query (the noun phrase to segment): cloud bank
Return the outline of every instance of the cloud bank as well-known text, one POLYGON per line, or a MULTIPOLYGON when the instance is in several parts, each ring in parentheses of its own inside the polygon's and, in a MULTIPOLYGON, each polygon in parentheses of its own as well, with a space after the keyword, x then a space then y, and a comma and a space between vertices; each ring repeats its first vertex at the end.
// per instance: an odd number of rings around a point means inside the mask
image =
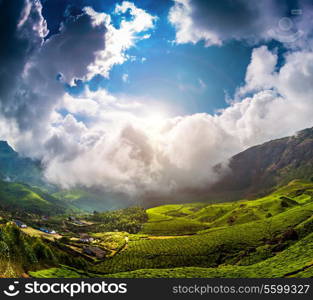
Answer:
POLYGON ((218 3, 214 1, 198 0, 173 0, 174 4, 169 11, 168 19, 176 30, 176 43, 180 44, 189 43, 195 44, 202 41, 206 47, 214 45, 221 45, 227 41, 232 40, 236 40, 245 41, 251 44, 255 44, 264 41, 276 40, 286 44, 289 47, 303 46, 303 40, 311 37, 312 21, 312 4, 307 0, 291 3, 287 1, 274 0, 253 1, 239 0, 235 1, 229 0, 225 0, 218 3), (292 14, 292 11, 301 12, 292 14))
MULTIPOLYGON (((148 104, 140 99, 125 99, 111 95, 105 90, 92 91, 87 88, 78 97, 69 94, 64 87, 65 83, 74 85, 76 79, 87 80, 96 74, 108 76, 113 65, 122 63, 128 59, 126 50, 135 45, 138 40, 147 37, 147 32, 155 27, 156 18, 128 1, 116 6, 115 13, 120 15, 129 10, 133 17, 129 21, 123 20, 119 29, 113 26, 109 15, 85 8, 80 16, 70 17, 61 25, 60 32, 46 39, 47 27, 41 12, 42 7, 39 1, 24 0, 19 2, 18 10, 9 2, 0 2, 1 13, 0 20, 9 24, 9 33, 0 36, 14 51, 2 50, 0 69, 3 78, 0 96, 0 137, 9 141, 17 151, 27 156, 41 160, 45 168, 45 175, 48 180, 67 189, 75 186, 102 187, 105 191, 128 194, 129 198, 147 197, 152 194, 164 197, 174 194, 178 196, 188 191, 207 187, 218 179, 213 167, 218 163, 227 161, 229 157, 253 145, 294 133, 298 130, 312 126, 313 102, 313 53, 307 49, 287 52, 284 64, 277 68, 278 56, 263 45, 253 50, 244 85, 238 88, 234 100, 229 107, 214 115, 202 113, 185 116, 169 117, 165 108, 158 102, 148 104), (11 12, 7 16, 4 11, 11 12)), ((216 35, 216 42, 239 36, 242 31, 238 30, 221 39, 221 32, 216 35)))

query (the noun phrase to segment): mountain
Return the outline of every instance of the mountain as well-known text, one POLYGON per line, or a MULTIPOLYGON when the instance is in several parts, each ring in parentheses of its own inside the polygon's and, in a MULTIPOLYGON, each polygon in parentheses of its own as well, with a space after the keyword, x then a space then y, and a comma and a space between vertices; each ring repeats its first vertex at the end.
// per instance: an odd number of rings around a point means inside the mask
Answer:
POLYGON ((20 210, 30 213, 35 213, 47 215, 51 215, 63 213, 73 208, 70 204, 62 201, 48 193, 56 192, 57 188, 45 181, 42 170, 40 161, 36 161, 28 158, 21 157, 17 152, 12 149, 6 141, 0 141, 0 208, 10 211, 20 210))
MULTIPOLYGON (((296 135, 275 140, 270 141, 260 145, 252 147, 232 157, 229 162, 229 172, 225 175, 213 186, 209 190, 207 195, 209 199, 215 199, 231 201, 243 198, 253 198, 264 195, 273 190, 277 187, 282 186, 294 179, 300 179, 309 180, 313 179, 313 127, 299 132, 296 135)), ((215 166, 218 171, 222 166, 215 166)))
POLYGON ((44 180, 42 173, 40 161, 35 161, 28 158, 21 157, 18 153, 13 150, 6 141, 0 141, 0 170, 1 178, 6 181, 11 182, 20 182, 35 186, 37 186, 48 189, 52 187, 44 180))
POLYGON ((17 211, 21 211, 29 213, 33 213, 47 216, 52 215, 65 213, 67 211, 71 210, 71 207, 67 204, 54 197, 43 191, 38 188, 32 187, 28 185, 19 183, 9 182, 0 181, 0 207, 2 210, 14 212, 17 211))
POLYGON ((123 208, 126 206, 124 201, 116 196, 105 192, 101 189, 93 188, 85 188, 81 187, 79 188, 75 188, 68 190, 62 190, 52 194, 55 197, 70 205, 87 212, 100 211, 104 211, 118 209, 123 208))
POLYGON ((0 141, 0 182, 0 195, 8 186, 12 195, 6 194, 5 198, 0 200, 0 205, 9 206, 14 202, 13 206, 22 208, 26 206, 29 208, 33 204, 35 210, 40 209, 44 211, 50 207, 51 203, 57 203, 56 211, 59 211, 68 206, 87 211, 100 211, 120 208, 124 205, 120 201, 116 201, 112 196, 103 194, 105 192, 95 189, 79 188, 68 190, 60 190, 55 186, 45 181, 40 161, 37 161, 22 157, 15 151, 10 146, 6 141, 0 141), (41 195, 44 194, 43 199, 49 198, 48 203, 44 204, 42 201, 36 202, 41 197, 25 197, 29 200, 24 202, 25 198, 18 199, 14 196, 21 191, 15 191, 14 186, 19 190, 27 189, 41 195), (53 195, 51 197, 49 193, 53 195), (9 200, 11 198, 11 204, 9 200))

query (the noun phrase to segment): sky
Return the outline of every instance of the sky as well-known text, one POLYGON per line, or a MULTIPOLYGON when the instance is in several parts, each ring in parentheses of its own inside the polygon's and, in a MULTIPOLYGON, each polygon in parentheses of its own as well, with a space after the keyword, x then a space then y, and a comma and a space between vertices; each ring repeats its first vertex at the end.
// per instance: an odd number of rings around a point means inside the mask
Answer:
MULTIPOLYGON (((138 7, 143 8, 151 14, 157 17, 156 26, 146 33, 153 35, 149 38, 137 42, 136 46, 128 49, 127 54, 132 58, 122 64, 115 65, 110 71, 110 77, 97 76, 91 83, 92 89, 104 88, 115 94, 126 94, 136 97, 155 98, 171 104, 175 111, 172 113, 188 114, 206 111, 212 113, 219 109, 226 107, 225 94, 233 94, 237 86, 243 83, 246 68, 250 59, 251 47, 241 47, 240 43, 232 42, 221 49, 220 47, 203 47, 203 43, 195 44, 175 44, 175 28, 169 24, 168 13, 173 3, 169 1, 138 1, 138 7)), ((48 8, 42 12, 47 20, 50 32, 58 32, 59 23, 64 19, 64 11, 72 3, 72 8, 77 12, 85 6, 90 6, 99 11, 103 11, 112 15, 117 1, 82 1, 80 5, 77 1, 59 1, 58 6, 52 0, 44 2, 48 8)), ((113 23, 118 27, 121 20, 121 16, 113 14, 113 23)))
POLYGON ((313 1, 264 0, 260 1, 236 0, 211 1, 201 0, 122 1, 104 0, 0 0, 0 43, 5 46, 0 48, 0 138, 9 142, 21 155, 41 160, 46 179, 62 188, 85 187, 99 187, 106 191, 125 195, 127 199, 155 197, 179 197, 191 191, 205 189, 220 178, 214 171, 215 164, 222 163, 224 172, 228 172, 227 164, 231 156, 254 145, 293 134, 302 129, 313 126, 313 43, 313 1))

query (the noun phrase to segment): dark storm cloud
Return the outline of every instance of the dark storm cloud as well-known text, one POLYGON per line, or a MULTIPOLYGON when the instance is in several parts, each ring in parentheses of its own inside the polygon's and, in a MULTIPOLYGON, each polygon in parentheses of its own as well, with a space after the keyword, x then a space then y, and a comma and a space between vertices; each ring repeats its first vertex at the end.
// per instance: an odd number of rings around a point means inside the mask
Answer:
POLYGON ((170 9, 169 19, 176 29, 176 42, 181 43, 204 41, 207 46, 217 44, 219 45, 228 40, 245 40, 252 43, 256 43, 262 40, 269 40, 273 38, 277 39, 283 30, 279 25, 279 21, 284 17, 290 17, 291 9, 295 9, 299 8, 296 1, 292 2, 285 0, 267 0, 259 1, 237 0, 210 1, 204 0, 174 0, 174 6, 170 9))
POLYGON ((44 21, 40 14, 40 3, 31 3, 25 0, 18 0, 14 1, 6 0, 0 1, 0 79, 0 98, 1 102, 8 103, 10 94, 15 87, 18 81, 18 78, 23 70, 26 63, 32 54, 42 43, 42 35, 47 34, 43 27, 40 30, 40 26, 44 26, 44 21))
POLYGON ((280 16, 280 12, 284 11, 283 6, 283 1, 277 2, 279 1, 265 0, 261 1, 233 0, 214 1, 198 0, 192 0, 192 6, 193 10, 191 16, 195 25, 202 30, 210 29, 224 39, 231 38, 253 37, 253 35, 264 35, 273 25, 275 26, 277 22, 276 18, 280 16))
POLYGON ((106 29, 104 25, 96 26, 92 25, 92 19, 90 15, 86 14, 83 14, 77 17, 69 17, 66 22, 61 25, 60 34, 54 35, 48 40, 46 42, 38 58, 37 64, 41 67, 44 66, 42 72, 47 73, 50 79, 56 77, 58 73, 63 74, 62 78, 67 82, 71 81, 74 78, 81 78, 86 74, 87 66, 95 60, 96 52, 103 49, 106 45, 104 40, 106 29), (53 60, 53 64, 49 63, 53 60))
POLYGON ((81 15, 74 17, 68 17, 66 21, 62 23, 58 34, 53 35, 48 39, 44 41, 47 31, 46 23, 41 14, 42 7, 39 1, 34 0, 24 1, 7 1, 0 3, 1 13, 0 19, 1 29, 0 43, 5 46, 0 49, 0 73, 2 78, 0 84, 1 114, 16 121, 20 130, 27 130, 33 128, 37 131, 41 131, 45 124, 40 124, 47 119, 64 93, 63 81, 69 83, 75 78, 81 78, 86 74, 88 65, 95 61, 96 52, 103 49, 105 45, 105 35, 106 29, 104 23, 95 24, 94 16, 85 10, 81 15), (59 74, 62 74, 61 81, 59 74))

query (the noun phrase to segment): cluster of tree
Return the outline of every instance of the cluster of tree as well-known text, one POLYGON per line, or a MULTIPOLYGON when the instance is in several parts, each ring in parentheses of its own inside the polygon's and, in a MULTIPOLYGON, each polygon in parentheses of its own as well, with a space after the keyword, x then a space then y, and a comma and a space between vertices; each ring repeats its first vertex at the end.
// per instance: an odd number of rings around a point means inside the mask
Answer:
POLYGON ((96 212, 88 218, 93 222, 102 223, 98 227, 98 231, 125 231, 131 233, 136 233, 140 231, 142 227, 143 223, 147 222, 148 218, 146 211, 140 207, 133 207, 129 208, 113 211, 107 212, 98 213, 100 212, 96 212))
POLYGON ((8 224, 6 225, 2 225, 0 232, 0 260, 4 261, 5 260, 11 260, 25 267, 38 263, 38 258, 35 251, 34 247, 37 242, 37 239, 34 239, 26 235, 18 229, 18 227, 12 224, 8 224))
MULTIPOLYGON (((60 264, 66 264, 81 269, 85 269, 88 264, 82 257, 75 257, 53 246, 53 243, 48 243, 40 238, 31 237, 22 232, 15 224, 7 224, 0 227, 0 266, 5 266, 4 262, 9 260, 20 266, 26 271, 36 269, 41 266, 56 266, 60 264)), ((0 274, 4 270, 0 270, 0 274)))

